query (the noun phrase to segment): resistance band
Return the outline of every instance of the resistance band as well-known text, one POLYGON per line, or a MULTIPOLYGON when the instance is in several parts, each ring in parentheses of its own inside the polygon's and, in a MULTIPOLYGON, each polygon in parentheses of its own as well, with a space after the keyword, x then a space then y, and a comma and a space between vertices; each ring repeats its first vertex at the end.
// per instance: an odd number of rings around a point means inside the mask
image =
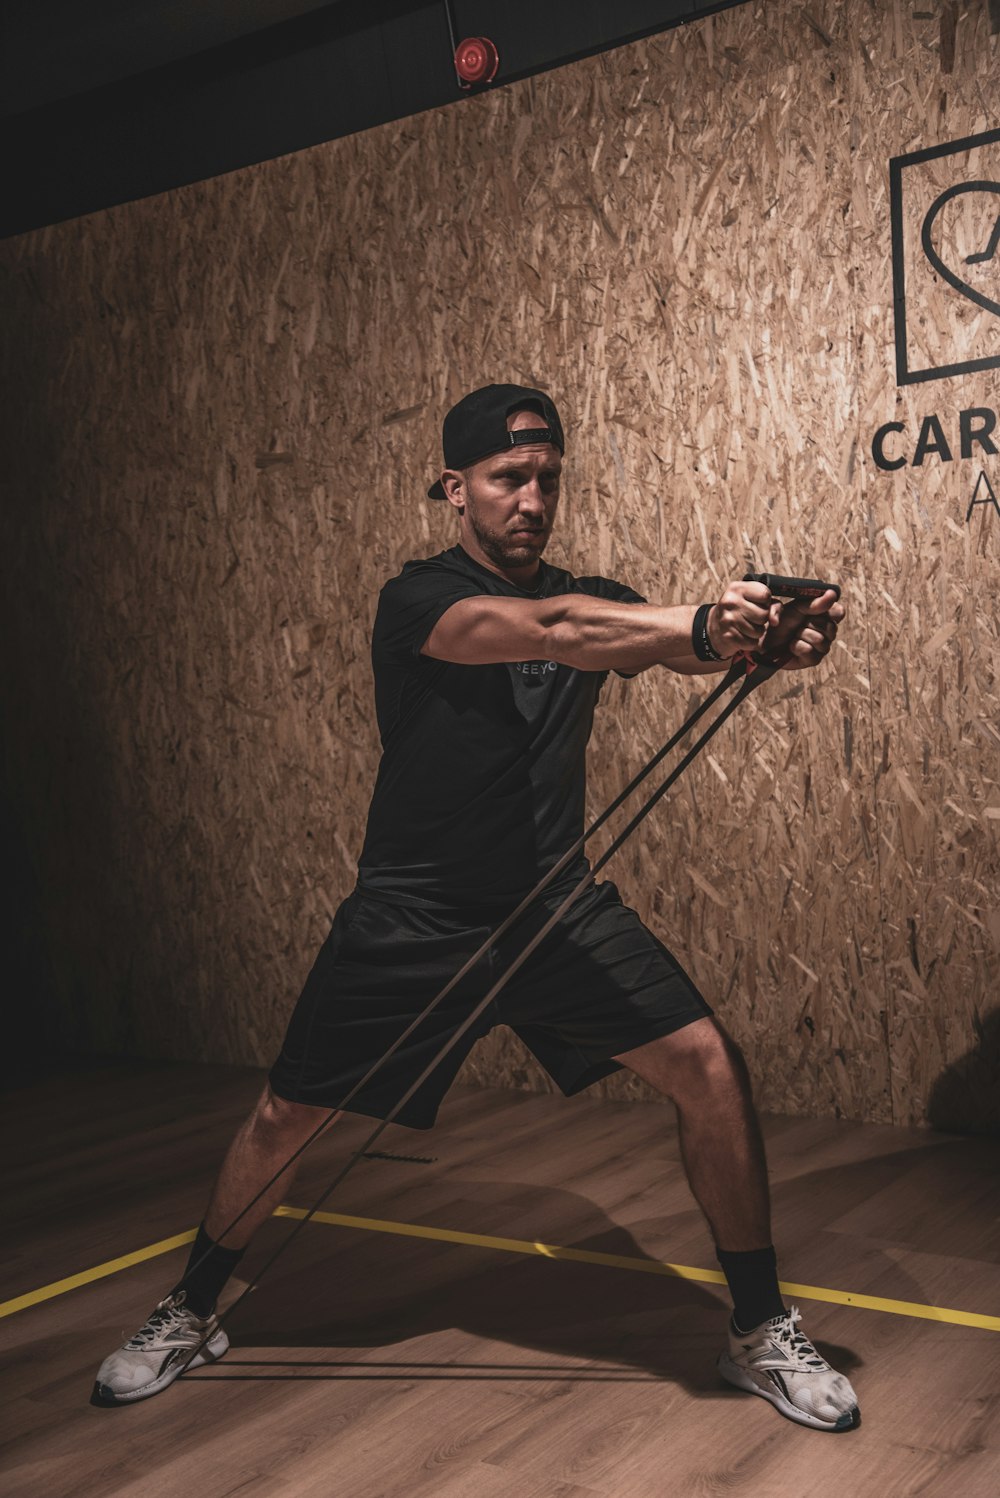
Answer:
MULTIPOLYGON (((528 909, 548 885, 705 714, 734 685, 738 690, 661 784, 649 796, 630 821, 515 958, 406 1091, 351 1157, 216 1324, 222 1327, 327 1200, 444 1059, 595 878, 727 720, 757 687, 776 673, 789 657, 760 651, 736 654, 723 680, 552 867, 366 1073, 230 1223, 216 1241, 220 1243, 291 1166, 389 1060, 399 1047, 528 909)), ((839 588, 832 583, 764 574, 748 574, 744 580, 764 583, 776 598, 813 600, 829 589, 839 597, 839 588)), ((215 1327, 185 1358, 185 1368, 215 1332, 215 1327)))

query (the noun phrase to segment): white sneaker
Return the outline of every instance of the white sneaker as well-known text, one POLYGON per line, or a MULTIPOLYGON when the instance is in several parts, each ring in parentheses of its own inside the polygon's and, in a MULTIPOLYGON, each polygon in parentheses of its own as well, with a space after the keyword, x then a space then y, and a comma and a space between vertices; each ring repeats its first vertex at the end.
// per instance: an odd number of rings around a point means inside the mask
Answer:
POLYGON ((861 1423, 857 1397, 849 1381, 826 1363, 806 1336, 795 1328, 802 1317, 794 1305, 788 1313, 771 1319, 746 1334, 737 1335, 730 1320, 728 1353, 723 1353, 718 1360, 719 1371, 731 1384, 769 1399, 786 1417, 814 1428, 836 1432, 855 1428, 861 1423))
POLYGON ((131 1403, 161 1392, 188 1367, 197 1367, 221 1358, 229 1347, 228 1336, 218 1325, 216 1315, 201 1318, 185 1307, 186 1292, 182 1291, 161 1301, 139 1331, 100 1365, 90 1403, 104 1406, 131 1403), (194 1357, 186 1360, 192 1349, 204 1342, 194 1357))

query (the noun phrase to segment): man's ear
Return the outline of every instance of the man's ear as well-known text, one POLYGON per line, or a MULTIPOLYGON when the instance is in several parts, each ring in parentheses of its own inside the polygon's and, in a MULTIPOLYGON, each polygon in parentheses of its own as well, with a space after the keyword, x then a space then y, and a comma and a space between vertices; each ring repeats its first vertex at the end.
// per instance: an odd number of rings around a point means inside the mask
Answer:
POLYGON ((462 514, 464 510, 466 500, 465 487, 465 474, 458 470, 445 470, 441 475, 441 482, 447 501, 462 514))

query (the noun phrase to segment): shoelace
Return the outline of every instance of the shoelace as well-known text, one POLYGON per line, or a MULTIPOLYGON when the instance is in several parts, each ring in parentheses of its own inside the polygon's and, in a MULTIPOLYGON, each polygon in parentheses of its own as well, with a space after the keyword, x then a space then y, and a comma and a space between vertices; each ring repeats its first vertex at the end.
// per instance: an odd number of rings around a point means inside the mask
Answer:
POLYGON ((792 1306, 787 1318, 781 1318, 776 1329, 778 1341, 786 1348, 791 1359, 800 1366, 824 1369, 828 1366, 818 1353, 805 1334, 795 1329, 801 1320, 801 1314, 796 1306, 792 1306))
POLYGON ((164 1332, 182 1328, 184 1320, 182 1297, 180 1296, 175 1300, 161 1302, 150 1316, 147 1321, 125 1346, 133 1349, 149 1348, 164 1332))

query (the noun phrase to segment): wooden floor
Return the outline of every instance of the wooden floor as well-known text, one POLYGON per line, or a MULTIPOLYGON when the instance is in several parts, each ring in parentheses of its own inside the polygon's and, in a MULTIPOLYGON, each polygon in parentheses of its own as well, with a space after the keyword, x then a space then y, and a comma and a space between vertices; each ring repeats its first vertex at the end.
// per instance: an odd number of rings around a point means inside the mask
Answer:
MULTIPOLYGON (((186 1376, 161 1396, 124 1410, 99 1410, 88 1403, 97 1364, 136 1327, 184 1267, 182 1247, 3 1318, 2 1491, 12 1498, 330 1498, 666 1498, 745 1494, 755 1498, 994 1498, 1000 1491, 1000 1332, 802 1300, 805 1329, 859 1389, 864 1424, 838 1437, 790 1425, 763 1401, 727 1387, 714 1370, 727 1316, 721 1289, 650 1274, 312 1223, 232 1320, 233 1349, 221 1364, 186 1376)), ((432 1162, 362 1160, 330 1206, 341 1213, 715 1268, 711 1246, 683 1182, 671 1109, 654 1106, 456 1088, 432 1133, 390 1128, 378 1148, 432 1162)), ((78 1069, 19 1089, 7 1099, 6 1244, 0 1298, 5 1300, 195 1227, 222 1147, 259 1087, 259 1073, 229 1068, 119 1065, 78 1069)), ((775 1118, 766 1121, 784 1280, 995 1315, 1000 1314, 1000 1143, 938 1134, 775 1118)), ((352 1117, 314 1148, 290 1202, 307 1205, 369 1125, 352 1117)), ((272 1220, 243 1262, 251 1272, 293 1224, 272 1220)))

